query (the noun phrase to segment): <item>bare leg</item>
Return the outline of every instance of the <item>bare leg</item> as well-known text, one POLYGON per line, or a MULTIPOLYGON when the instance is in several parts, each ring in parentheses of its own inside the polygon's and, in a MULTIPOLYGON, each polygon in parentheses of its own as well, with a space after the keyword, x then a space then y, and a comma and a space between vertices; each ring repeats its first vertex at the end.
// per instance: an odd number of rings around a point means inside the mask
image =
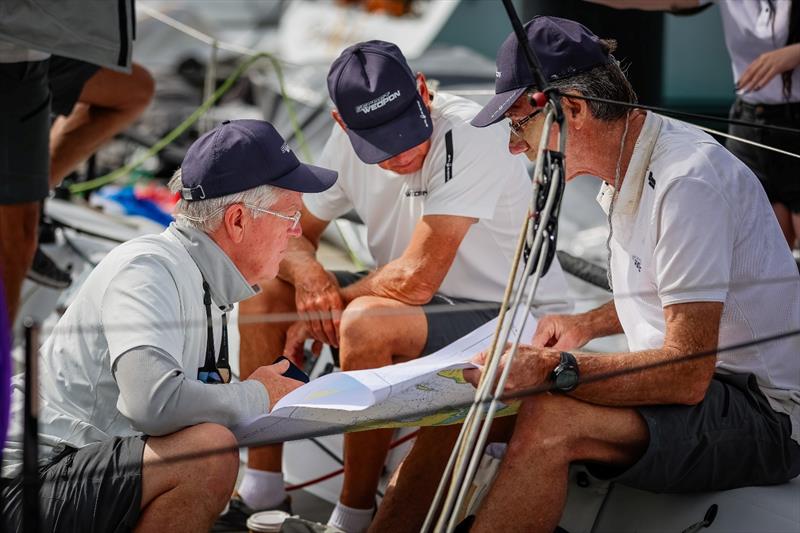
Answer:
MULTIPOLYGON (((411 359, 420 356, 427 338, 427 323, 422 308, 379 297, 361 297, 352 301, 343 312, 340 333, 340 353, 342 370, 351 370, 375 368, 391 364, 395 358, 411 359), (387 308, 402 311, 396 315, 386 316, 379 313, 387 308)), ((345 471, 342 493, 340 499, 341 503, 354 509, 369 509, 373 507, 378 484, 392 435, 392 430, 374 430, 346 434, 344 440, 345 471)))
MULTIPOLYGON (((411 451, 392 476, 388 489, 370 529, 374 533, 386 531, 397 532, 416 532, 420 531, 461 427, 461 425, 422 428, 411 451)), ((514 428, 514 417, 503 417, 495 421, 489 436, 489 442, 508 441, 514 428)))
POLYGON ((136 532, 181 532, 208 531, 213 523, 228 501, 236 479, 238 468, 238 455, 235 438, 229 430, 222 426, 214 424, 200 424, 164 437, 149 437, 144 453, 142 479, 142 513, 136 528, 136 532), (175 462, 171 462, 175 457, 193 453, 200 454, 200 457, 175 462), (230 446, 230 451, 201 455, 205 451, 213 451, 230 446))
POLYGON ((37 244, 37 232, 39 213, 39 201, 24 204, 0 205, 0 261, 0 273, 2 277, 9 319, 12 324, 18 310, 21 286, 32 263, 37 244))
POLYGON ((800 248, 800 212, 796 213, 792 212, 791 217, 794 233, 794 242, 792 243, 792 247, 800 248))
MULTIPOLYGON (((255 369, 266 364, 270 364, 282 353, 285 343, 286 331, 292 322, 258 322, 259 319, 273 313, 293 313, 295 309, 294 287, 278 278, 261 284, 262 292, 253 298, 243 301, 240 305, 240 331, 241 335, 240 360, 240 371, 243 378, 249 376, 255 369), (253 323, 247 324, 248 319, 253 323)), ((282 444, 248 449, 248 468, 272 472, 282 472, 282 444)))
POLYGON ((471 531, 475 533, 490 531, 551 533, 559 523, 565 502, 569 466, 572 461, 586 460, 625 466, 633 464, 643 453, 649 441, 649 433, 645 422, 634 409, 599 406, 561 395, 542 394, 524 401, 518 415, 514 434, 496 480, 481 507, 471 531))
POLYGON ((146 108, 154 93, 154 82, 149 73, 139 65, 134 64, 132 74, 121 73, 102 67, 85 83, 78 101, 69 116, 58 118, 51 127, 50 136, 50 187, 54 188, 79 164, 90 156, 108 140, 131 124, 146 108))

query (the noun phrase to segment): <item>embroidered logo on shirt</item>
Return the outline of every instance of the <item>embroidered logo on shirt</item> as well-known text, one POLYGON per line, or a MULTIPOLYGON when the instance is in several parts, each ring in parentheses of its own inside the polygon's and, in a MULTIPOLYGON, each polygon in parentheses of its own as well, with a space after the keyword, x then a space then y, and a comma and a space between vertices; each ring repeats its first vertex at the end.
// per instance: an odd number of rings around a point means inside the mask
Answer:
POLYGON ((501 71, 496 71, 496 78, 499 79, 502 77, 501 71))
POLYGON ((414 197, 425 196, 429 193, 428 192, 427 190, 408 190, 404 193, 406 197, 414 197))
POLYGON ((651 188, 655 189, 656 181, 653 176, 652 171, 650 171, 648 177, 648 184, 651 188))
POLYGON ((633 254, 632 259, 633 263, 638 272, 642 272, 642 265, 641 260, 638 256, 634 255, 633 254))
POLYGON ((393 92, 387 92, 379 97, 370 101, 361 104, 355 107, 355 112, 360 113, 367 114, 388 104, 398 98, 401 94, 400 89, 393 92))

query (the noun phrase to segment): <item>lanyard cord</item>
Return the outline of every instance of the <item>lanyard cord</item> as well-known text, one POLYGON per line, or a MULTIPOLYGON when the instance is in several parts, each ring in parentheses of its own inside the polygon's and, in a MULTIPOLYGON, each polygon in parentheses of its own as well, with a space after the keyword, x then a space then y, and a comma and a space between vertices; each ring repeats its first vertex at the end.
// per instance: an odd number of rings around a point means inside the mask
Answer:
POLYGON ((204 295, 203 299, 206 311, 207 325, 207 340, 204 366, 201 370, 209 372, 225 369, 230 370, 228 350, 227 313, 222 313, 222 328, 219 358, 215 361, 214 339, 212 318, 211 313, 211 302, 210 289, 207 282, 203 279, 203 285, 204 295))

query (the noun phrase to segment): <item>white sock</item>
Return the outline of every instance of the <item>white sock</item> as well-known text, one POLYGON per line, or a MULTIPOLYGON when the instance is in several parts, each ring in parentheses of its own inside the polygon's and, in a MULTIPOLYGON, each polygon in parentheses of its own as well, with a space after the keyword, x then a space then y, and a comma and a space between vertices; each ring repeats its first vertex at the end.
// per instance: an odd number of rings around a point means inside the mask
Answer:
POLYGON ((283 503, 287 496, 284 485, 284 478, 282 472, 272 472, 253 469, 246 467, 244 476, 238 488, 238 493, 246 505, 255 510, 262 510, 271 508, 283 503))
POLYGON ((360 533, 367 530, 372 520, 374 513, 374 507, 367 509, 358 509, 347 507, 338 501, 327 524, 333 526, 347 533, 360 533))

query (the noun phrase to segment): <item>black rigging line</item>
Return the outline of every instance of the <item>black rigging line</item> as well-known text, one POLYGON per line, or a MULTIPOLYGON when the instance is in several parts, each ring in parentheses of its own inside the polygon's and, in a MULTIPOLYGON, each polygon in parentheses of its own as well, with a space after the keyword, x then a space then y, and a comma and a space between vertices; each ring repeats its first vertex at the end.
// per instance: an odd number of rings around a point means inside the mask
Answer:
MULTIPOLYGON (((735 344, 713 350, 708 350, 686 354, 672 359, 639 365, 617 370, 580 378, 579 386, 636 373, 714 356, 720 353, 734 351, 800 335, 800 328, 735 344)), ((172 457, 153 461, 147 464, 156 465, 166 465, 228 453, 247 447, 255 447, 276 443, 267 439, 242 446, 229 446, 176 455, 172 457)), ((410 419, 420 419, 425 417, 455 410, 467 409, 473 405, 489 404, 495 399, 490 397, 482 401, 473 400, 450 405, 445 408, 424 409, 404 416, 397 420, 387 419, 386 422, 406 422, 410 419)), ((497 399, 503 402, 522 399, 555 390, 555 384, 548 383, 501 395, 497 399)), ((284 442, 289 442, 342 433, 357 428, 347 428, 343 431, 340 425, 328 431, 314 431, 298 435, 284 442)), ((121 464, 121 471, 141 469, 141 464, 137 463, 121 464)))

